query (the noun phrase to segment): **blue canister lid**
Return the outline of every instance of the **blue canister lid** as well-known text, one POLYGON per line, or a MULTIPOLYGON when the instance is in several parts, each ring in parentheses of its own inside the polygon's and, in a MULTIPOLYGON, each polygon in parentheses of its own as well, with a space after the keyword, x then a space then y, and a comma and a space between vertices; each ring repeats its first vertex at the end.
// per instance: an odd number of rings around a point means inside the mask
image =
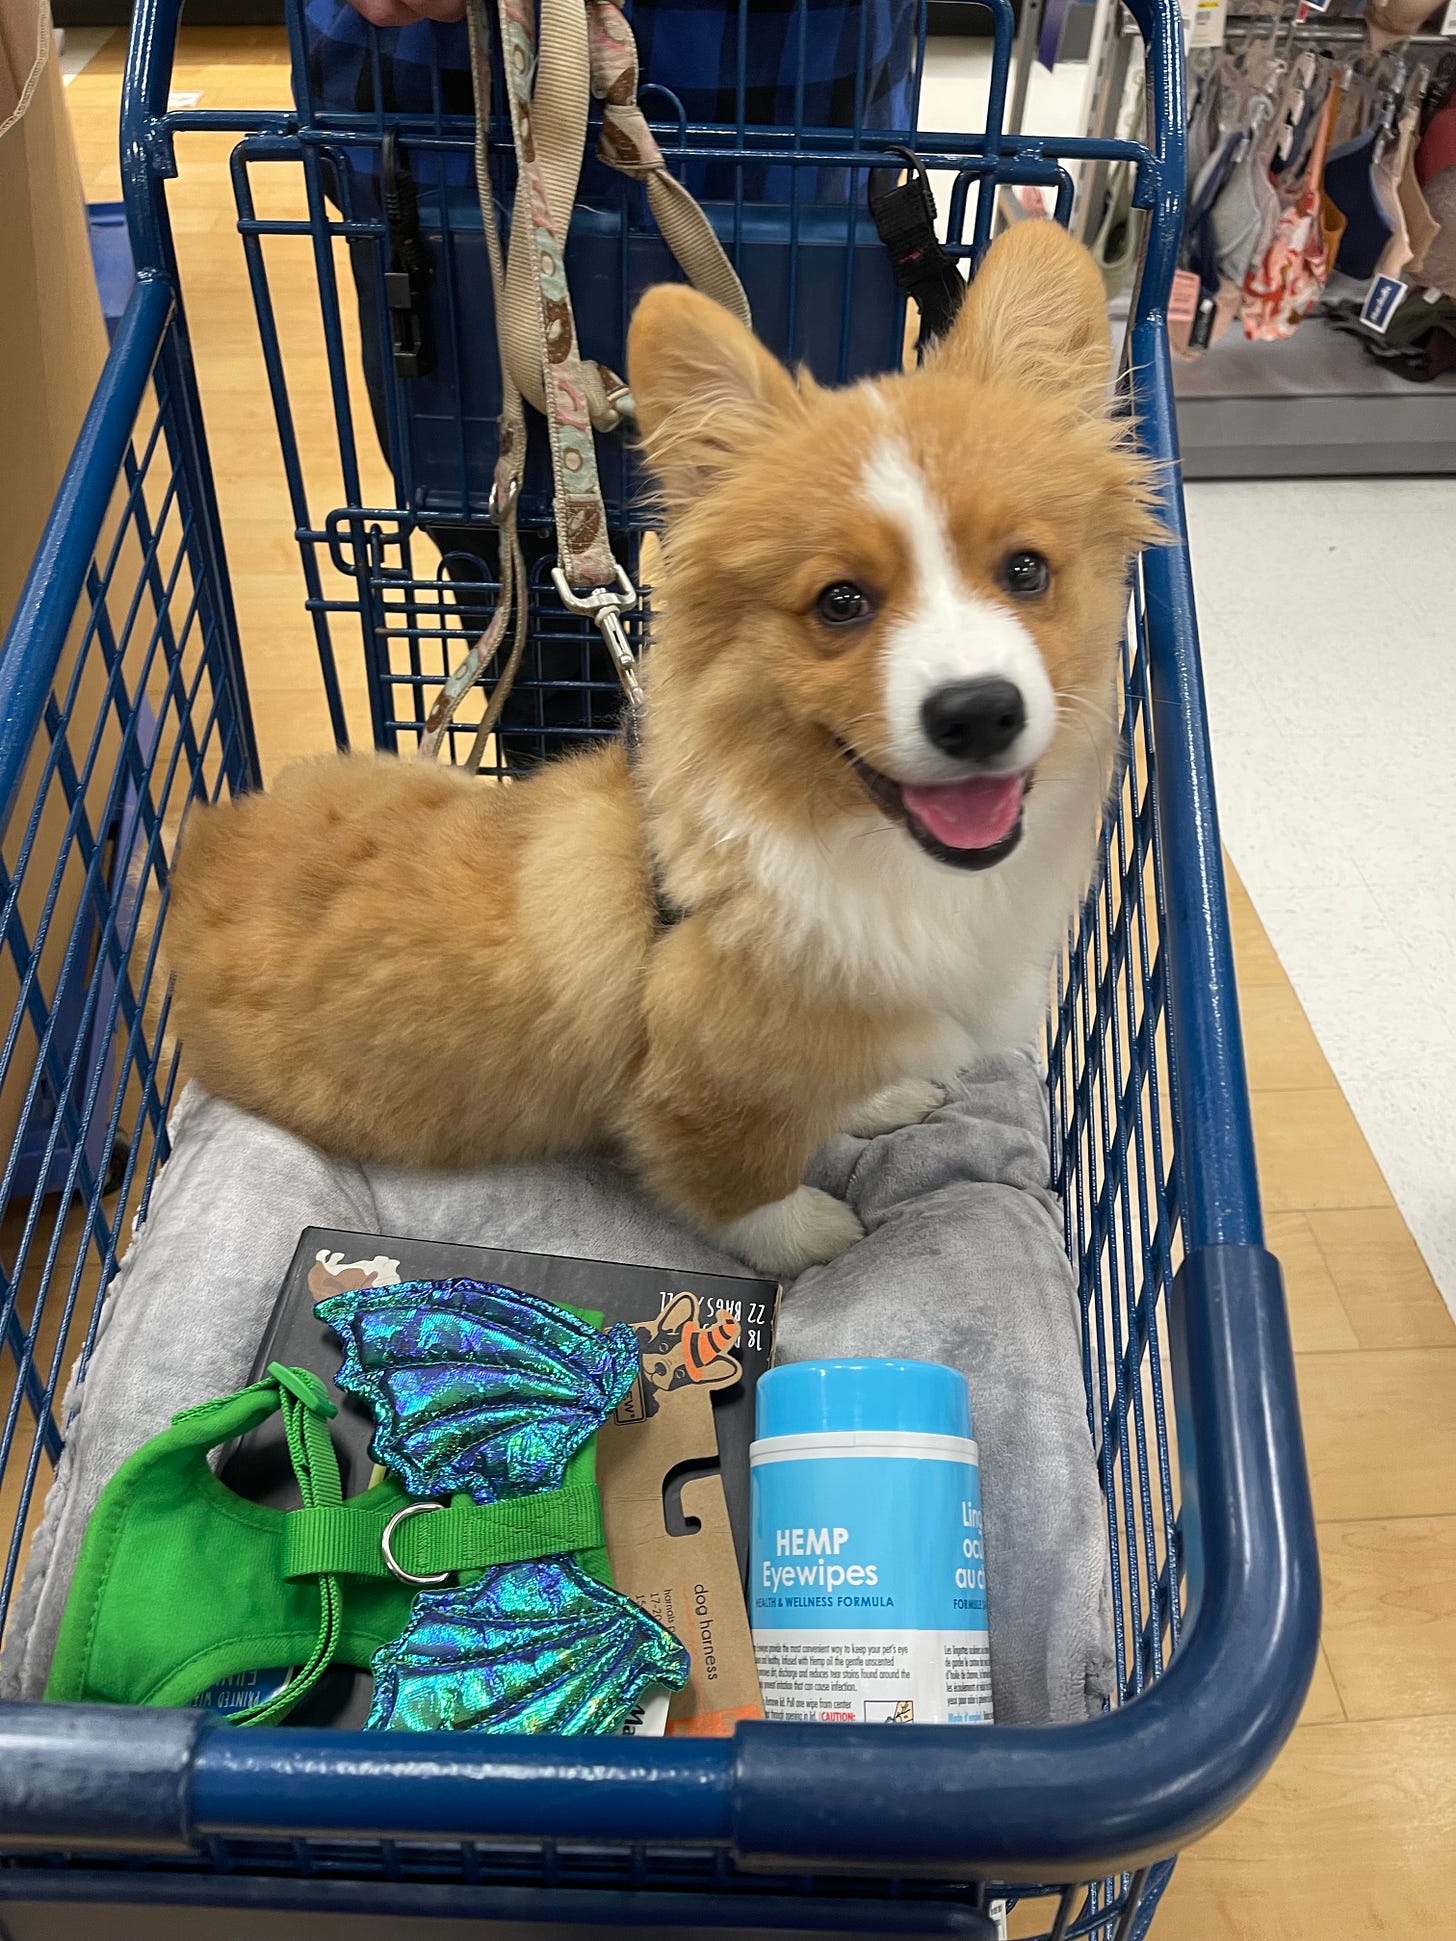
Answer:
POLYGON ((906 1432, 970 1438, 973 1434, 968 1383, 958 1369, 926 1361, 893 1359, 830 1359, 791 1363, 771 1369, 762 1376, 757 1387, 756 1437, 761 1440, 786 1435, 856 1431, 906 1432))

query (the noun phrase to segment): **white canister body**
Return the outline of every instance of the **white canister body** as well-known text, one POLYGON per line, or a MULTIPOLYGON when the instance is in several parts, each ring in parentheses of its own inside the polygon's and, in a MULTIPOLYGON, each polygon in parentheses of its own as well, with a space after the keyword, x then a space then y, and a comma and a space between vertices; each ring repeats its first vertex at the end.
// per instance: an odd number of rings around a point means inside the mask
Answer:
MULTIPOLYGON (((831 1428, 759 1437, 752 1446, 752 1537, 750 1615, 766 1715, 805 1722, 984 1723, 993 1718, 985 1566, 977 1445, 969 1435, 900 1428, 831 1428)), ((850 1367, 869 1373, 872 1399, 898 1369, 962 1378, 928 1363, 793 1364, 764 1378, 761 1388, 802 1368, 831 1368, 830 1399, 846 1388, 850 1367)), ((944 1410, 911 1408, 850 1410, 872 1420, 947 1419, 944 1410)), ((769 1407, 771 1421, 803 1419, 801 1410, 769 1407)))

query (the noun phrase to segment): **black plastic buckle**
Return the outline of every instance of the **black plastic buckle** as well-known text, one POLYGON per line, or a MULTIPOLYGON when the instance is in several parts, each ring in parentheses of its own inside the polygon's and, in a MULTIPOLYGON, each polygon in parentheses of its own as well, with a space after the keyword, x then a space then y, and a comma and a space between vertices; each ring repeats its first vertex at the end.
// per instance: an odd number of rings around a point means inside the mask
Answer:
POLYGON ((935 230, 936 212, 928 172, 914 151, 896 146, 890 151, 903 156, 908 172, 905 182, 896 182, 897 170, 879 169, 870 172, 869 207, 881 241, 889 254, 899 286, 916 305, 921 318, 920 345, 941 337, 951 326, 965 297, 967 287, 953 257, 941 246, 935 230))
POLYGON ((397 131, 391 128, 384 135, 381 154, 381 191, 389 254, 384 280, 394 369, 399 378, 412 379, 427 375, 436 368, 428 296, 434 269, 427 246, 420 232, 415 186, 406 160, 399 152, 397 131))

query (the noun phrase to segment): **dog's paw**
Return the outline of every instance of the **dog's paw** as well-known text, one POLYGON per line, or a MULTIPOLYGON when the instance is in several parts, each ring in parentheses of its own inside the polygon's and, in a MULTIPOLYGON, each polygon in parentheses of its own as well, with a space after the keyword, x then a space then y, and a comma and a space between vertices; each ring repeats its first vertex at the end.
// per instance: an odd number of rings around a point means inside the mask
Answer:
POLYGON ((871 1138, 921 1121, 946 1104, 949 1095, 945 1087, 932 1080, 910 1078, 888 1085, 855 1108, 844 1122, 843 1130, 855 1136, 871 1138))
POLYGON ((802 1185, 781 1200, 766 1204, 716 1230, 715 1238, 760 1273, 788 1280, 810 1266, 834 1259, 863 1237, 864 1229, 856 1214, 843 1202, 817 1188, 802 1185))

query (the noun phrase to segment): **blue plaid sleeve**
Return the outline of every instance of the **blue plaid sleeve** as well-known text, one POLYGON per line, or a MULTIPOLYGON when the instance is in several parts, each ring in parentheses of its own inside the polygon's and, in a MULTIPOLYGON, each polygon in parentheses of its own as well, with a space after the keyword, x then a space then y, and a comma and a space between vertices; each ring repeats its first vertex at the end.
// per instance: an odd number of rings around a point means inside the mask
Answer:
MULTIPOLYGON (((725 0, 638 0, 626 7, 638 44, 645 112, 655 121, 673 123, 680 108, 687 122, 766 128, 907 130, 911 125, 918 0, 725 0)), ((373 30, 345 0, 304 0, 309 83, 314 111, 470 114, 472 108, 466 27, 425 22, 394 30, 373 30)), ((744 170, 743 193, 751 201, 787 201, 794 170, 754 165, 744 170)), ((727 199, 735 194, 734 166, 697 163, 683 170, 689 188, 704 199, 727 199)), ((848 189, 845 171, 823 168, 800 171, 800 193, 816 200, 842 200, 848 189)), ((582 193, 595 199, 621 192, 620 180, 593 163, 583 177, 582 193)))

